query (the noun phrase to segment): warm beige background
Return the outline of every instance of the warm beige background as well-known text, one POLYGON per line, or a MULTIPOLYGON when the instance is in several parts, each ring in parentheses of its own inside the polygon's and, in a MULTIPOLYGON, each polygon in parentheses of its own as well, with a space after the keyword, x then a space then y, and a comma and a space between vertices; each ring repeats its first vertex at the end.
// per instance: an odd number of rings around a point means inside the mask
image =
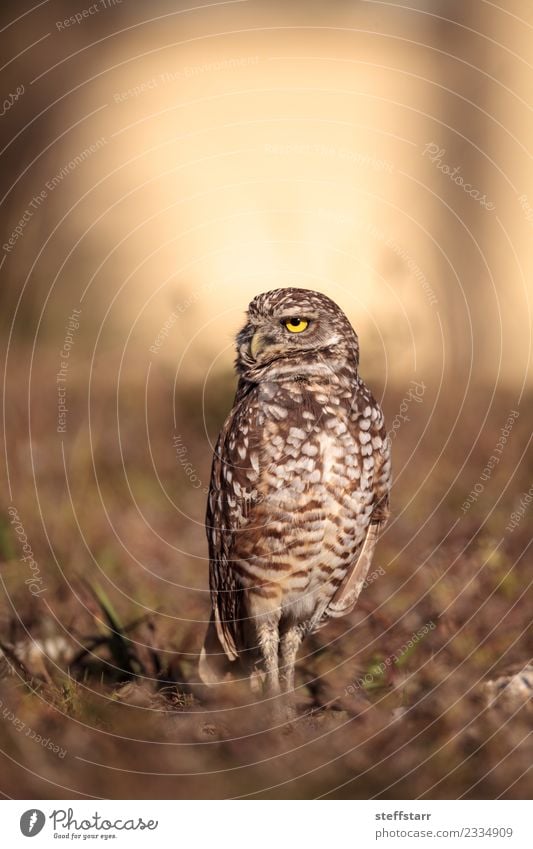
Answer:
MULTIPOLYGON (((531 106, 525 102, 533 80, 527 52, 533 32, 522 2, 501 13, 493 4, 426 4, 417 16, 391 3, 323 4, 266 5, 245 2, 212 7, 207 16, 192 12, 177 14, 151 3, 154 21, 139 28, 133 5, 107 10, 52 34, 28 54, 24 77, 39 77, 7 119, 13 122, 45 111, 8 149, 14 166, 5 183, 9 188, 22 160, 28 166, 8 196, 8 235, 34 194, 70 160, 102 137, 107 141, 49 193, 42 213, 31 221, 3 268, 11 306, 44 241, 55 230, 33 269, 22 308, 35 317, 49 292, 43 323, 52 333, 90 283, 84 306, 84 339, 88 342, 110 308, 99 343, 121 348, 134 322, 132 358, 142 357, 174 311, 178 313, 157 357, 175 362, 188 345, 187 373, 203 374, 215 355, 219 366, 229 366, 231 339, 247 302, 257 291, 288 284, 315 287, 331 295, 346 309, 361 335, 365 371, 403 384, 414 373, 467 375, 471 367, 480 379, 522 385, 529 362, 532 228, 519 199, 524 194, 533 206, 530 144, 531 106), (496 206, 491 211, 467 195, 422 154, 429 143, 445 151, 440 159, 496 206)), ((30 19, 20 34, 22 50, 30 41, 30 19)), ((20 67, 11 70, 11 91, 20 79, 20 67)), ((31 25, 41 34, 37 10, 31 25)))

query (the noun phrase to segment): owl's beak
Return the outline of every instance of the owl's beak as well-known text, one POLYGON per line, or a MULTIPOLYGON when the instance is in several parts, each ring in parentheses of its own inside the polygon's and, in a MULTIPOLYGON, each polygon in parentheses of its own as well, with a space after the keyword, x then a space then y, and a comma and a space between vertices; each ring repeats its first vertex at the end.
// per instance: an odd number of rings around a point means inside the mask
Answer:
POLYGON ((251 355, 253 359, 257 359, 257 355, 260 351, 263 346, 263 339, 261 331, 256 331, 253 336, 250 343, 250 349, 251 355))

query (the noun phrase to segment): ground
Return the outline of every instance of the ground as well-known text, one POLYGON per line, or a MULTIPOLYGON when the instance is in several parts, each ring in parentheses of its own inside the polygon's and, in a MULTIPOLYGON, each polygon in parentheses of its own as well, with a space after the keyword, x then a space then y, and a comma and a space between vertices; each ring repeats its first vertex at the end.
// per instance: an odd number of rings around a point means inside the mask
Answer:
POLYGON ((216 373, 205 387, 192 381, 175 389, 173 369, 158 363, 148 382, 134 370, 122 375, 118 395, 111 367, 95 364, 89 400, 86 372, 70 370, 66 433, 57 433, 55 358, 43 356, 33 364, 28 416, 28 352, 23 351, 9 370, 7 440, 9 486, 3 488, 0 531, 2 594, 0 641, 3 654, 0 702, 1 792, 15 798, 217 798, 238 797, 267 798, 523 798, 531 795, 531 699, 487 698, 486 682, 521 669, 533 655, 531 620, 530 514, 516 512, 533 479, 533 464, 528 454, 532 401, 508 390, 478 389, 463 401, 461 391, 434 391, 429 379, 420 402, 408 398, 410 385, 392 390, 369 380, 393 428, 394 476, 391 521, 379 545, 371 576, 352 616, 334 622, 304 645, 297 669, 298 718, 280 726, 268 702, 256 703, 240 684, 214 694, 199 685, 196 664, 209 611, 204 513, 212 443, 233 395, 232 373, 216 373), (495 448, 512 410, 518 411, 501 452, 495 456, 495 448), (513 511, 521 520, 509 530, 513 511), (487 474, 489 457, 499 457, 487 474))

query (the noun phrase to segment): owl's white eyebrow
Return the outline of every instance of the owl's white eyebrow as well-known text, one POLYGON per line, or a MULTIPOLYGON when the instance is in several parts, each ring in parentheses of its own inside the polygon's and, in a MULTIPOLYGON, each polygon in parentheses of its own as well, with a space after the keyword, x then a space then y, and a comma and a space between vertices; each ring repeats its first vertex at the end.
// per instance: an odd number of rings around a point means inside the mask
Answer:
POLYGON ((312 314, 308 312, 304 312, 294 309, 294 310, 278 317, 280 321, 286 321, 292 318, 297 317, 303 320, 311 321, 317 318, 316 314, 312 314))

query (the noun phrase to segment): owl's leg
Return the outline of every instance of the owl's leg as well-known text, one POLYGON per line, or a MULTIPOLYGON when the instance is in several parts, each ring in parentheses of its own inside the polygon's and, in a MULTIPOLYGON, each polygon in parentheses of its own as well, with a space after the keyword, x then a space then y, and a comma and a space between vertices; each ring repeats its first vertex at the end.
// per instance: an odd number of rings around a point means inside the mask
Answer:
POLYGON ((266 688, 269 695, 276 695, 280 693, 279 672, 278 664, 279 636, 278 626, 279 618, 270 617, 257 623, 257 631, 259 648, 263 659, 266 676, 266 688))
POLYGON ((280 646, 281 666, 280 670, 283 690, 286 692, 294 692, 294 686, 295 666, 298 651, 304 635, 304 628, 300 625, 294 625, 287 630, 281 635, 280 646))

